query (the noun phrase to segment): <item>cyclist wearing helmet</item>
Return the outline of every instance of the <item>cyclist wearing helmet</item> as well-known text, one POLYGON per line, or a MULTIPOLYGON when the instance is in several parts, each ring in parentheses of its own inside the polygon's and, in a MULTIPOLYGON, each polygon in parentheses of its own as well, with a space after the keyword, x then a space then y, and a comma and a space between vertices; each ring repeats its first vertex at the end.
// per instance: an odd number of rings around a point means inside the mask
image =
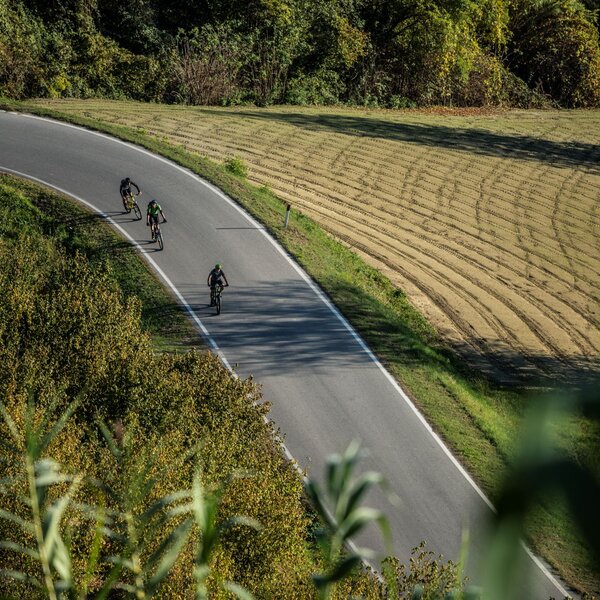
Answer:
POLYGON ((133 194, 131 186, 134 186, 137 190, 137 196, 141 193, 139 186, 128 177, 121 180, 120 187, 120 193, 124 201, 128 196, 133 194))
POLYGON ((223 270, 221 264, 217 263, 213 269, 210 272, 207 279, 207 285, 211 288, 210 305, 211 306, 215 305, 213 296, 215 288, 218 284, 222 289, 222 287, 229 286, 229 284, 223 270), (224 280, 225 284, 222 284, 224 280))
POLYGON ((163 222, 167 221, 165 217, 161 207, 154 198, 150 202, 147 207, 147 226, 151 226, 152 232, 152 239, 156 238, 155 237, 155 227, 158 223, 159 215, 163 217, 163 222))

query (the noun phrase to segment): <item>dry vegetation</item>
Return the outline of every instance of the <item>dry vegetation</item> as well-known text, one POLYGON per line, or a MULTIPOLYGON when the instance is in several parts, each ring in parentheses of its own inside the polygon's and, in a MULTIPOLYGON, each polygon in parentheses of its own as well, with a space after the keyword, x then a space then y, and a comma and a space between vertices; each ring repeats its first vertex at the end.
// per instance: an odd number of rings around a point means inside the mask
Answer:
POLYGON ((408 292, 412 301, 466 359, 507 382, 520 373, 519 379, 544 373, 574 378, 593 369, 600 350, 600 144, 600 113, 587 111, 469 112, 404 112, 288 107, 268 108, 193 108, 142 104, 83 101, 42 102, 47 106, 117 124, 132 126, 219 161, 238 155, 248 164, 249 180, 270 188, 369 259, 408 292))

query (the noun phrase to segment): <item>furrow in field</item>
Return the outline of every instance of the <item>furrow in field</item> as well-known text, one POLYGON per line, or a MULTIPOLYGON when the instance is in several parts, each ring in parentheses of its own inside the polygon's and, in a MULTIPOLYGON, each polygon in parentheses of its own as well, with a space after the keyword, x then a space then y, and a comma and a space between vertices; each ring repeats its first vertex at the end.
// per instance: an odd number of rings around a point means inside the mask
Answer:
MULTIPOLYGON (((377 193, 380 187, 377 182, 384 177, 382 174, 380 178, 378 173, 378 177, 373 178, 372 180, 374 183, 371 191, 375 192, 373 197, 377 197, 377 193)), ((358 191, 362 189, 362 193, 364 193, 364 187, 359 184, 355 186, 351 186, 349 192, 348 192, 348 188, 349 184, 347 184, 345 188, 347 191, 347 193, 353 192, 356 190, 358 191)), ((268 166, 273 169, 275 173, 279 167, 280 169, 281 167, 280 163, 279 165, 275 159, 268 166)), ((330 187, 335 190, 341 185, 343 185, 343 183, 335 179, 330 187)), ((541 220, 537 220, 540 226, 541 231, 546 225, 541 220)), ((310 171, 306 168, 303 170, 308 173, 310 171)), ((314 176, 319 174, 313 172, 314 176)), ((264 164, 264 161, 261 161, 261 164, 264 164)), ((534 215, 535 213, 538 211, 534 211, 534 215)), ((554 252, 554 249, 551 250, 554 252)))
MULTIPOLYGON (((294 192, 299 190, 314 191, 322 197, 326 196, 337 197, 340 202, 346 203, 351 207, 353 203, 353 199, 356 195, 346 188, 340 190, 331 185, 322 186, 310 185, 312 181, 306 176, 302 178, 303 185, 298 185, 298 179, 294 179, 294 192)), ((459 228, 461 235, 466 235, 468 240, 472 237, 480 237, 488 245, 497 242, 497 234, 485 239, 481 231, 467 230, 466 226, 457 224, 455 216, 451 215, 446 216, 431 210, 429 206, 425 209, 430 211, 425 219, 439 222, 440 226, 449 229, 459 228)), ((417 205, 424 209, 426 204, 418 201, 418 190, 413 190, 411 206, 402 206, 399 211, 395 210, 396 205, 383 199, 380 206, 376 206, 376 211, 384 213, 392 219, 396 219, 400 217, 404 220, 410 217, 417 209, 417 205)), ((269 165, 263 170, 254 170, 253 175, 256 180, 262 183, 268 183, 285 193, 289 194, 293 191, 286 184, 286 180, 290 181, 285 173, 278 172, 269 165)), ((568 290, 573 287, 571 272, 564 271, 564 276, 560 271, 554 274, 560 280, 564 281, 568 290)), ((580 256, 574 260, 580 262, 584 276, 589 271, 590 265, 586 264, 585 256, 580 256)), ((533 249, 532 253, 544 258, 539 251, 533 249)), ((557 250, 553 247, 549 247, 547 252, 552 253, 557 250)), ((513 241, 515 236, 506 236, 506 239, 513 241)), ((468 207, 461 206, 462 213, 468 207)), ((479 252, 485 251, 484 245, 479 252)), ((543 242, 536 245, 543 247, 543 242)), ((499 214, 499 218, 507 218, 499 214)), ((498 244, 498 248, 506 247, 498 244)), ((598 273, 591 273, 590 277, 595 275, 598 273)), ((508 220, 514 224, 514 220, 508 220)))
MULTIPOLYGON (((388 203, 383 203, 382 206, 393 206, 392 204, 388 203)), ((406 208, 402 208, 402 212, 405 213, 406 213, 406 208)), ((257 179, 263 181, 263 178, 259 177, 257 177, 257 179)), ((437 219, 444 218, 439 215, 438 215, 437 219)), ((308 189, 309 186, 303 186, 307 189, 308 189)), ((304 182, 306 183, 306 178, 304 178, 304 182)), ((388 213, 391 214, 393 217, 393 213, 388 213)), ((454 220, 455 221, 456 221, 455 217, 454 220)))

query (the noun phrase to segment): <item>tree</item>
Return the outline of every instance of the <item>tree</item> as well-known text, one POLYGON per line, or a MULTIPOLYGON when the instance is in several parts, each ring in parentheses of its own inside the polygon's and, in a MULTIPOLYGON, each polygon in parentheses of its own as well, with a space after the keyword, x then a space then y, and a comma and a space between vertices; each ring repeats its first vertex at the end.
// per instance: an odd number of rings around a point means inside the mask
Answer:
POLYGON ((542 0, 535 2, 528 0, 516 0, 511 11, 511 38, 509 46, 509 67, 532 87, 550 96, 563 106, 576 107, 597 106, 600 102, 600 53, 598 31, 594 25, 594 15, 576 0, 542 0))

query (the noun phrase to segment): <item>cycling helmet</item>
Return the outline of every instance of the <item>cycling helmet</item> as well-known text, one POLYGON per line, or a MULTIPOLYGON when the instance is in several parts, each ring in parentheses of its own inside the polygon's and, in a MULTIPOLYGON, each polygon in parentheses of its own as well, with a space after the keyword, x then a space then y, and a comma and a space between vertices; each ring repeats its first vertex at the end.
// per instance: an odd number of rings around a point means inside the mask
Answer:
POLYGON ((220 270, 222 267, 223 266, 219 263, 218 262, 215 266, 216 271, 217 270, 220 270))
POLYGON ((151 204, 157 204, 157 200, 156 199, 152 199, 150 203, 151 204))
POLYGON ((128 177, 125 178, 125 183, 129 184, 131 181, 132 180, 128 177))

